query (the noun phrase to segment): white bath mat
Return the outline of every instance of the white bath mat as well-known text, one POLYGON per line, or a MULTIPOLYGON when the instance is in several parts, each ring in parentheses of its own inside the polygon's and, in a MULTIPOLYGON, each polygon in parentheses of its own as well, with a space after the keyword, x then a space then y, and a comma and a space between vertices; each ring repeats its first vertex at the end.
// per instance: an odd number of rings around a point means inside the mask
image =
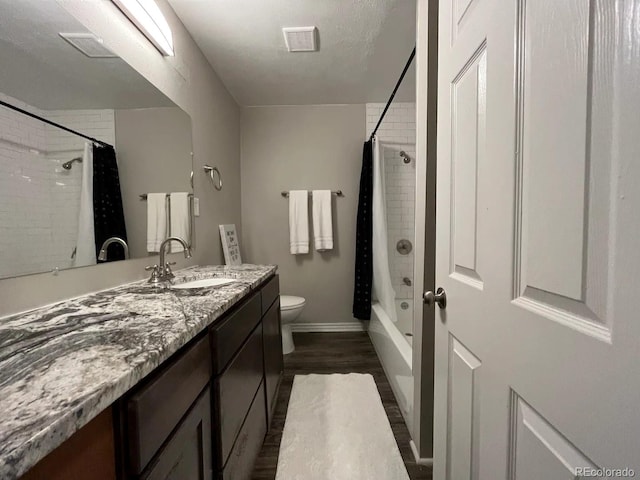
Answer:
POLYGON ((281 443, 276 476, 277 480, 404 480, 409 479, 372 375, 355 373, 344 375, 296 375, 294 380, 281 443))

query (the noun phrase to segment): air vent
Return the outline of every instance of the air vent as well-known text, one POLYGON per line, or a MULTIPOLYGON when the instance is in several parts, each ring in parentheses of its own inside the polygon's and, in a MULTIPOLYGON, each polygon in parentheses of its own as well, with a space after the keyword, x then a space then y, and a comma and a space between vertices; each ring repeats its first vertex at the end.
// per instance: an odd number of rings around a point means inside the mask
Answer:
POLYGON ((59 35, 71 45, 88 57, 93 58, 116 58, 119 57, 106 47, 104 45, 102 39, 90 33, 60 33, 59 35))
POLYGON ((317 29, 314 25, 309 27, 291 27, 282 29, 287 47, 289 52, 312 52, 318 50, 317 43, 317 29))

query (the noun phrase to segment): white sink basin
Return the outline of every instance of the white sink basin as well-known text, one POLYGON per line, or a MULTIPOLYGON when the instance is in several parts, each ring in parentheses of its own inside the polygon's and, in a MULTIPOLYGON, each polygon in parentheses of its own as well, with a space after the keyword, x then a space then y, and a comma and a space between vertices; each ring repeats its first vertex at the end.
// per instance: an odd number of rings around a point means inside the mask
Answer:
POLYGON ((236 282, 236 279, 224 278, 207 278, 209 279, 204 279, 187 282, 174 285, 170 288, 177 289, 189 289, 211 287, 217 286, 221 286, 236 282))

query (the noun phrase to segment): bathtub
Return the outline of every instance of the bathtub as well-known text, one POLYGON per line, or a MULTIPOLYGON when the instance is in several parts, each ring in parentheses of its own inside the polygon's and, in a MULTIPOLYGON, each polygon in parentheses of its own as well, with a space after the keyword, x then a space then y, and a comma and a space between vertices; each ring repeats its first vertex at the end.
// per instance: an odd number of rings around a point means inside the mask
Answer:
POLYGON ((375 302, 372 306, 372 311, 368 329, 369 335, 388 379, 406 424, 411 433, 413 429, 413 386, 412 363, 412 348, 405 335, 399 329, 403 329, 412 325, 412 315, 411 300, 398 300, 397 304, 398 310, 398 326, 392 321, 380 305, 375 302), (405 310, 400 309, 399 305, 403 301, 407 302, 411 306, 405 310))

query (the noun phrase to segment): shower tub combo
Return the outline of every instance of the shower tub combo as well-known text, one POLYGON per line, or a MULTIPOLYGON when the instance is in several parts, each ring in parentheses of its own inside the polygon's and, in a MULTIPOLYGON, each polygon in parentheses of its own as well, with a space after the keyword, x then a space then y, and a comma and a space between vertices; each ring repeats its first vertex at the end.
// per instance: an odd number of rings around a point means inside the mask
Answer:
POLYGON ((391 283, 395 292, 395 304, 392 312, 387 312, 381 303, 373 303, 371 318, 369 324, 369 334, 391 386, 409 431, 413 431, 413 403, 414 381, 412 371, 412 344, 414 303, 412 282, 414 261, 412 247, 415 236, 415 216, 414 212, 415 192, 415 145, 407 144, 395 144, 382 142, 382 153, 384 160, 388 255, 391 283))
MULTIPOLYGON (((412 356, 412 347, 407 338, 398 328, 397 324, 387 314, 380 304, 374 303, 372 307, 372 311, 368 329, 371 340, 380 359, 405 421, 410 430, 413 420, 413 393, 412 356)), ((411 320, 412 313, 407 313, 407 317, 411 320)), ((412 312, 413 308, 407 310, 412 312)))

